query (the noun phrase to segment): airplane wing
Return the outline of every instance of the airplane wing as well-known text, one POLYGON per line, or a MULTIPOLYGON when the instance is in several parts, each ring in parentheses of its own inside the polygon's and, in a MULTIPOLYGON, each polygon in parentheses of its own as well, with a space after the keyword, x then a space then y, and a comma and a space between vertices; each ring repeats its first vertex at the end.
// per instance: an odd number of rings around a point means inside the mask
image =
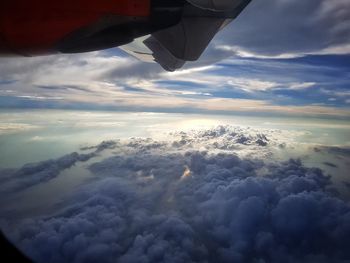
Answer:
POLYGON ((62 0, 53 2, 42 0, 0 0, 0 56, 32 56, 54 54, 66 54, 87 52, 116 47, 120 47, 127 52, 145 61, 158 62, 165 70, 172 71, 182 67, 188 61, 193 61, 198 59, 215 36, 222 28, 239 15, 251 0, 115 0, 111 1, 91 0, 62 0))
POLYGON ((166 71, 174 71, 180 68, 188 61, 194 61, 198 59, 205 50, 211 41, 219 31, 235 19, 243 10, 247 6, 251 0, 227 0, 226 2, 234 3, 234 8, 230 9, 226 6, 221 6, 223 10, 213 10, 214 7, 207 1, 203 1, 203 7, 200 7, 191 2, 196 2, 198 5, 199 0, 189 0, 189 4, 185 5, 180 22, 173 26, 153 33, 144 37, 135 39, 132 43, 119 47, 124 51, 143 61, 150 62, 156 62, 162 66, 166 71))

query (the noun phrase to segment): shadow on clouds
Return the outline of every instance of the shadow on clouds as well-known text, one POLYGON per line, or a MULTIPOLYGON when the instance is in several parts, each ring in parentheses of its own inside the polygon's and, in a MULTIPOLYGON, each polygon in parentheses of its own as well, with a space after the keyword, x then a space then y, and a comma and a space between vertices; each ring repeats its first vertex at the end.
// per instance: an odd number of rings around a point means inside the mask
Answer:
MULTIPOLYGON (((263 151, 272 143, 278 146, 281 142, 272 142, 268 135, 250 133, 246 130, 219 127, 215 129, 193 133, 175 133, 176 139, 160 142, 149 139, 132 139, 127 142, 105 142, 95 147, 82 150, 94 150, 93 154, 104 149, 113 149, 113 155, 90 165, 88 169, 95 175, 95 179, 81 186, 65 204, 64 209, 51 216, 22 220, 8 235, 24 252, 39 263, 55 262, 204 262, 348 262, 350 258, 348 247, 350 240, 350 206, 337 195, 333 188, 329 177, 321 169, 305 167, 300 160, 276 161, 250 157, 243 157, 236 154, 242 147, 263 151), (225 141, 231 147, 222 147, 225 141)), ((10 223, 3 219, 2 227, 5 231, 10 223)), ((37 177, 27 173, 37 183, 37 177)), ((51 163, 46 167, 50 171, 51 163)), ((63 163, 57 159, 56 164, 63 163)))

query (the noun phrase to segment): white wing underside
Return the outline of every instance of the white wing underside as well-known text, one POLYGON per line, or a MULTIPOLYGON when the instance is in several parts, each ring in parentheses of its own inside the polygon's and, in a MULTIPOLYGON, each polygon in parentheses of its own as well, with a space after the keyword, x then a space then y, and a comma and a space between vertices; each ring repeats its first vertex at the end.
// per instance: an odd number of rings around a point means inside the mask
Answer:
POLYGON ((119 47, 120 49, 142 61, 147 62, 153 62, 155 63, 153 55, 153 52, 142 42, 144 41, 152 35, 149 35, 135 39, 132 43, 125 45, 119 47))

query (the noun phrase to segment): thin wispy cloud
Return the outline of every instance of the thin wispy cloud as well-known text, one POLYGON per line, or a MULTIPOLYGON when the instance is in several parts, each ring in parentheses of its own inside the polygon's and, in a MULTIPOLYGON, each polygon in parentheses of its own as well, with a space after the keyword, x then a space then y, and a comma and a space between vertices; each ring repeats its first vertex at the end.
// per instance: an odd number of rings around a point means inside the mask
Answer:
POLYGON ((266 0, 268 1, 253 1, 234 23, 223 30, 209 47, 203 57, 196 63, 190 63, 183 69, 173 73, 163 72, 158 65, 141 62, 116 49, 106 51, 75 55, 67 55, 33 58, 0 59, 0 98, 2 107, 34 107, 65 108, 73 104, 75 108, 98 108, 140 110, 151 110, 160 111, 164 108, 176 111, 240 111, 245 110, 289 113, 298 114, 307 108, 310 115, 328 111, 329 115, 346 116, 348 109, 348 90, 350 85, 348 44, 350 40, 348 5, 347 1, 335 0, 330 7, 328 1, 313 0, 305 2, 266 0), (214 102, 226 104, 214 106, 214 102), (234 107, 235 102, 240 107, 234 107))

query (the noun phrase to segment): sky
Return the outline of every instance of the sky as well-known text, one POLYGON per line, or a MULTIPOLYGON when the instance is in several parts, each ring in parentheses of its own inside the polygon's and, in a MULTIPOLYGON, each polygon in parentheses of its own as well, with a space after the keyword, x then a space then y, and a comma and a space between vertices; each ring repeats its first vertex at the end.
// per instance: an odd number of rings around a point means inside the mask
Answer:
POLYGON ((67 55, 30 58, 1 58, 0 63, 0 107, 5 108, 57 108, 137 111, 219 113, 225 114, 294 115, 349 118, 350 93, 349 89, 350 55, 350 9, 348 0, 322 1, 318 0, 302 1, 255 0, 249 5, 236 20, 218 34, 199 61, 187 64, 183 69, 173 73, 164 72, 158 65, 141 62, 116 48, 105 51, 74 55, 67 55))
POLYGON ((165 72, 159 65, 141 62, 116 48, 92 53, 25 58, 0 58, 0 229, 16 247, 37 263, 110 263, 197 262, 278 263, 282 262, 321 263, 345 263, 350 261, 350 178, 350 2, 346 0, 253 0, 237 19, 217 35, 200 59, 175 72, 165 72))

